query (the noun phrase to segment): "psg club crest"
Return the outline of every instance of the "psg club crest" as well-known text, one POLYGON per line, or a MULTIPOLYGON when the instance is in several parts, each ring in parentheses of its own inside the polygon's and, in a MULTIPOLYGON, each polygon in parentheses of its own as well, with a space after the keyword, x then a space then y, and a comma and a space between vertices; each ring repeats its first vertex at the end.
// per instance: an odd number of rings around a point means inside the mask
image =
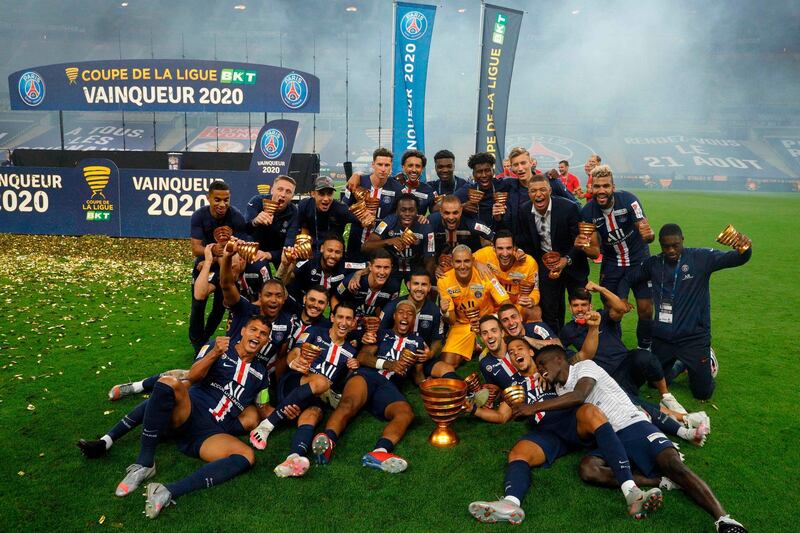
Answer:
POLYGON ((279 129, 271 128, 265 132, 261 139, 260 148, 265 157, 269 159, 276 159, 281 155, 284 149, 285 142, 283 134, 279 129))
POLYGON ((282 79, 281 88, 281 98, 284 104, 291 109, 297 109, 301 107, 306 103, 309 93, 307 81, 300 74, 294 73, 290 73, 282 79))
POLYGON ((41 76, 37 73, 32 71, 28 71, 21 76, 18 83, 19 94, 24 103, 32 107, 38 106, 44 100, 45 94, 45 83, 41 76))
POLYGON ((402 35, 407 39, 412 40, 418 39, 424 35, 428 28, 428 21, 424 14, 418 11, 410 11, 403 16, 400 26, 402 35))

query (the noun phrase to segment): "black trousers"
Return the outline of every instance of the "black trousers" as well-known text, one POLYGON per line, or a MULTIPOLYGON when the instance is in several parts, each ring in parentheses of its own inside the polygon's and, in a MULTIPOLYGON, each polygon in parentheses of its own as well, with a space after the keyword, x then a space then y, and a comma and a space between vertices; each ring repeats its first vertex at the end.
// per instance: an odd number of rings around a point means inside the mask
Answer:
POLYGON ((549 271, 540 265, 539 269, 540 299, 540 305, 542 312, 542 320, 557 332, 563 327, 566 308, 565 299, 565 295, 566 291, 571 291, 577 288, 582 288, 586 286, 588 279, 576 279, 564 271, 558 279, 550 279, 548 275, 549 271))

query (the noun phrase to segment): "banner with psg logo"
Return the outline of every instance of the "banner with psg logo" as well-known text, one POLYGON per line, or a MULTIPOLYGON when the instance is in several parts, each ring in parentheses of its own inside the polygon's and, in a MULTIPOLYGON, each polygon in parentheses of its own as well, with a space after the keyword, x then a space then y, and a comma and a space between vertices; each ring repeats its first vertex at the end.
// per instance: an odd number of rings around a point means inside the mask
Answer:
POLYGON ((26 68, 13 73, 8 78, 11 110, 122 111, 243 112, 319 113, 319 79, 310 73, 281 67, 248 63, 178 59, 174 60, 119 60, 74 62, 26 68))
POLYGON ((243 211, 249 199, 258 193, 269 194, 276 176, 287 173, 298 123, 290 120, 275 120, 265 124, 257 138, 250 169, 246 171, 176 170, 118 168, 112 161, 103 159, 89 159, 81 161, 74 167, 0 167, 0 226, 6 232, 30 234, 60 234, 64 235, 101 234, 113 236, 157 238, 187 238, 189 230, 190 218, 194 211, 207 205, 206 193, 212 182, 219 180, 225 181, 231 189, 231 204, 243 211))
POLYGON ((425 96, 428 60, 433 31, 436 6, 401 2, 397 2, 395 10, 395 39, 392 149, 394 153, 394 173, 399 172, 401 168, 400 160, 403 152, 410 149, 424 151, 424 138, 425 96))
POLYGON ((523 16, 522 11, 486 4, 484 9, 480 71, 479 97, 477 119, 476 152, 491 152, 500 163, 505 155, 505 136, 509 95, 517 43, 523 16))

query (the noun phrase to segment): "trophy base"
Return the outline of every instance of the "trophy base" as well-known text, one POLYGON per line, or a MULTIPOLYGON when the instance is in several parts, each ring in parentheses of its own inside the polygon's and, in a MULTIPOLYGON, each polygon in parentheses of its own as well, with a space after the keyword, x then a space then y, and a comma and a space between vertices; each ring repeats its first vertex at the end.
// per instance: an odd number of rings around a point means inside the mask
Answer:
POLYGON ((442 448, 453 447, 459 443, 459 439, 454 430, 448 426, 437 426, 428 438, 428 442, 433 446, 442 448))

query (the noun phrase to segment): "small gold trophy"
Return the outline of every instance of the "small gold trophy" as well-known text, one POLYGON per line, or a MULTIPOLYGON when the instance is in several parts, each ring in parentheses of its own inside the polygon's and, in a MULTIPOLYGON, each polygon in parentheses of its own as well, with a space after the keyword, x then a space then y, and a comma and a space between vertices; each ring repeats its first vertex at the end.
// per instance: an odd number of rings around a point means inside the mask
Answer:
POLYGON ((399 361, 405 368, 410 368, 417 364, 418 360, 416 353, 415 353, 409 349, 405 348, 401 352, 399 361))
POLYGON ((441 378, 435 378, 424 381, 420 386, 421 397, 426 410, 437 426, 429 436, 428 442, 437 447, 451 447, 457 445, 459 441, 458 437, 450 425, 459 415, 463 408, 466 396, 467 384, 463 381, 457 379, 441 378))
POLYGON ((406 228, 399 237, 400 242, 394 245, 395 248, 400 252, 401 252, 417 243, 417 238, 413 231, 412 232, 410 228, 406 228))
POLYGON ((507 205, 509 194, 508 192, 493 192, 494 203, 503 206, 503 213, 504 215, 507 209, 507 205))
POLYGON ((227 244, 230 239, 232 235, 232 229, 228 226, 218 226, 213 232, 213 236, 216 242, 213 248, 212 252, 214 256, 221 256, 225 245, 227 244))
POLYGON ((248 263, 251 263, 255 261, 256 256, 259 251, 259 244, 256 242, 237 242, 237 251, 238 255, 248 263))
POLYGON ((737 231, 732 224, 728 224, 722 232, 717 236, 716 241, 721 244, 729 246, 735 249, 741 254, 745 252, 751 247, 748 243, 740 247, 739 246, 740 237, 743 235, 737 231))
POLYGON ((527 394, 524 386, 520 385, 511 385, 502 391, 502 396, 504 401, 511 407, 517 404, 521 404, 525 402, 527 394))
POLYGON ((352 193, 358 202, 363 202, 368 195, 370 191, 364 187, 358 185, 352 193))
POLYGON ((319 347, 308 342, 304 342, 301 346, 301 357, 308 362, 312 362, 321 353, 322 349, 319 347))
POLYGON ((480 201, 484 198, 484 192, 479 190, 470 188, 467 192, 468 196, 468 199, 466 203, 470 205, 472 209, 477 210, 479 206, 480 201))
POLYGON ((266 198, 262 200, 263 211, 271 215, 274 215, 278 208, 278 202, 271 199, 266 199, 266 198))
POLYGON ((380 324, 381 320, 379 317, 373 316, 364 316, 363 321, 366 333, 371 333, 375 334, 379 329, 380 324))
POLYGON ((306 260, 310 258, 312 254, 312 237, 303 230, 300 234, 297 235, 293 249, 294 257, 299 260, 306 260))
MULTIPOLYGON (((579 234, 584 236, 588 239, 592 239, 591 238, 595 231, 595 224, 588 222, 579 222, 578 225, 579 234)), ((590 242, 587 242, 584 247, 590 246, 590 242)))
POLYGON ((542 260, 543 264, 548 268, 549 272, 548 277, 551 279, 559 279, 561 272, 556 269, 562 257, 560 253, 554 251, 543 253, 542 260))
POLYGON ((473 372, 464 379, 464 381, 467 385, 467 389, 469 393, 474 394, 480 390, 481 386, 481 382, 477 372, 473 372))
POLYGON ((446 253, 442 253, 438 259, 438 264, 442 270, 445 273, 453 269, 453 259, 452 254, 446 253))

